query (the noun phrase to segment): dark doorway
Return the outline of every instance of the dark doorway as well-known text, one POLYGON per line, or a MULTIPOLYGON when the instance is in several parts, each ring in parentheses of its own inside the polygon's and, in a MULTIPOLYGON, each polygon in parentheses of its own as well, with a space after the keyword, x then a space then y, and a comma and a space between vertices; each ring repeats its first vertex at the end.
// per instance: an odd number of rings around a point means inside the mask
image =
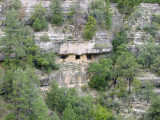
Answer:
POLYGON ((76 55, 76 59, 80 59, 80 55, 76 55))
POLYGON ((64 59, 63 60, 67 58, 69 56, 67 55, 62 55, 61 54, 60 59, 64 59))
POLYGON ((88 60, 92 60, 92 55, 90 54, 86 54, 88 60))

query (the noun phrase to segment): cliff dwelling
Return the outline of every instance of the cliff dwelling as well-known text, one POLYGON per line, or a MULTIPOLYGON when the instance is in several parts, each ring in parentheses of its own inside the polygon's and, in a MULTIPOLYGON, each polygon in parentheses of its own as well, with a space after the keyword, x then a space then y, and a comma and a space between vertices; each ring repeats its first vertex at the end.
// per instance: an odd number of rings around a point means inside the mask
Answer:
POLYGON ((79 62, 77 63, 82 62, 93 62, 95 59, 96 55, 94 54, 85 54, 79 55, 73 54, 63 55, 65 54, 61 55, 58 55, 58 62, 79 62))

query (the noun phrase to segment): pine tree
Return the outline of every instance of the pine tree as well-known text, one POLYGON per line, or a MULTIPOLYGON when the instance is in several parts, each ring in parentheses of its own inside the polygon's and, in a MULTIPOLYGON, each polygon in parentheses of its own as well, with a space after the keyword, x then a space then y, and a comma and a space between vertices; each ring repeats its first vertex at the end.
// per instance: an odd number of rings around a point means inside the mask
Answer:
POLYGON ((109 111, 100 105, 99 104, 96 106, 94 105, 93 115, 95 120, 114 120, 114 118, 113 113, 109 111))
POLYGON ((134 79, 132 83, 133 88, 134 86, 133 91, 136 95, 138 98, 138 96, 141 92, 142 85, 141 81, 135 78, 134 79))
POLYGON ((106 15, 105 13, 106 17, 106 29, 109 30, 111 29, 112 25, 112 12, 110 7, 110 3, 109 0, 107 0, 106 5, 106 15))
POLYGON ((54 79, 53 82, 51 84, 51 90, 47 93, 46 102, 49 108, 53 110, 56 110, 61 113, 65 109, 66 105, 65 102, 66 104, 66 99, 65 95, 66 93, 66 89, 62 88, 58 88, 58 85, 54 79))
POLYGON ((16 10, 18 10, 22 8, 22 5, 20 0, 14 0, 13 3, 13 8, 16 10))
POLYGON ((89 16, 88 19, 88 21, 86 25, 85 32, 85 38, 88 40, 92 40, 96 32, 97 28, 97 23, 95 19, 96 18, 94 18, 91 16, 89 16))
POLYGON ((129 89, 130 91, 131 84, 133 80, 133 78, 138 72, 140 67, 139 64, 138 65, 135 58, 131 53, 127 52, 122 52, 120 56, 117 58, 116 63, 114 70, 115 76, 122 77, 123 77, 127 80, 129 81, 129 89))
POLYGON ((29 18, 32 20, 32 24, 31 24, 35 31, 38 31, 48 29, 48 26, 46 18, 46 9, 42 6, 41 2, 40 4, 36 4, 35 7, 34 12, 33 12, 31 17, 29 18))
POLYGON ((4 46, 2 49, 2 50, 5 54, 5 58, 7 59, 11 57, 11 53, 13 56, 13 53, 17 55, 19 55, 21 51, 22 55, 24 55, 24 50, 19 46, 21 45, 16 43, 20 43, 22 36, 21 31, 22 25, 23 24, 19 21, 18 16, 17 10, 16 12, 13 8, 12 10, 7 12, 6 18, 4 22, 6 25, 5 31, 5 35, 2 39, 2 41, 1 39, 2 43, 4 46))
POLYGON ((63 113, 62 120, 76 120, 76 115, 73 108, 72 107, 72 106, 69 102, 63 113))
POLYGON ((13 75, 13 71, 11 70, 7 70, 5 74, 4 75, 3 80, 1 86, 1 93, 2 91, 1 95, 2 94, 6 97, 4 98, 9 98, 12 93, 13 89, 12 84, 13 75))
POLYGON ((151 82, 147 80, 146 82, 145 80, 144 87, 145 87, 143 91, 143 94, 145 98, 146 98, 148 103, 150 102, 150 98, 154 96, 154 91, 153 91, 155 87, 154 86, 152 82, 151 84, 151 82))
MULTIPOLYGON (((30 28, 26 26, 19 20, 17 11, 13 9, 9 10, 11 11, 7 11, 6 18, 4 21, 4 22, 6 25, 4 32, 5 32, 5 36, 1 38, 1 44, 4 46, 0 49, 3 53, 5 57, 5 62, 2 64, 7 64, 5 65, 10 66, 10 63, 12 63, 12 61, 15 61, 15 63, 20 62, 18 61, 23 60, 25 62, 27 58, 27 56, 32 56, 36 54, 38 50, 38 48, 35 44, 33 33, 30 28)), ((13 70, 13 67, 12 68, 13 70)))
POLYGON ((40 19, 38 18, 36 18, 32 25, 32 27, 33 27, 35 31, 40 31, 42 29, 42 25, 40 19))
POLYGON ((51 119, 52 120, 60 120, 60 119, 56 112, 54 111, 52 116, 51 119))
POLYGON ((155 98, 154 98, 152 102, 150 109, 149 107, 147 118, 144 120, 160 120, 160 96, 159 96, 155 98))
POLYGON ((51 15, 52 15, 50 19, 52 20, 50 20, 52 24, 58 25, 62 25, 64 20, 62 10, 61 5, 59 0, 52 0, 51 3, 50 7, 51 9, 51 15))
POLYGON ((47 108, 44 102, 40 96, 39 98, 39 93, 37 87, 36 89, 36 84, 38 80, 36 75, 34 73, 32 69, 28 68, 24 71, 23 70, 19 68, 14 72, 13 85, 13 90, 12 94, 11 99, 14 105, 13 112, 16 116, 16 120, 26 120, 33 119, 42 120, 46 119, 48 115, 47 114, 47 108))
MULTIPOLYGON (((39 96, 36 98, 35 99, 32 103, 32 108, 33 112, 32 119, 35 120, 47 120, 48 118, 48 114, 47 113, 48 109, 45 102, 42 97, 39 96)), ((39 94, 39 91, 38 92, 39 94)))
POLYGON ((11 8, 13 8, 18 11, 18 10, 22 8, 22 5, 20 0, 10 0, 8 6, 11 8))

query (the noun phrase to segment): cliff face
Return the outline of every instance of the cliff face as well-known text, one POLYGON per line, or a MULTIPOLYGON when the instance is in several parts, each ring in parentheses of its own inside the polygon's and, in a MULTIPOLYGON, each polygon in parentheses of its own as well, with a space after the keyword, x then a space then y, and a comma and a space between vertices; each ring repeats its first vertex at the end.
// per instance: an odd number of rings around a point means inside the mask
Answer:
MULTIPOLYGON (((82 29, 80 30, 78 35, 75 35, 76 30, 75 25, 71 25, 65 24, 64 25, 60 27, 56 27, 49 24, 49 28, 48 31, 35 32, 36 44, 42 49, 46 51, 54 51, 57 55, 57 63, 59 63, 60 67, 61 68, 57 71, 53 71, 48 75, 43 75, 43 73, 39 72, 41 71, 37 72, 42 79, 42 86, 46 86, 49 85, 44 82, 45 81, 50 81, 54 78, 58 82, 60 86, 71 87, 75 87, 75 86, 79 88, 83 85, 86 85, 88 82, 87 74, 86 70, 88 66, 88 63, 91 62, 99 60, 99 58, 104 57, 111 53, 112 51, 112 46, 111 42, 113 38, 114 32, 118 30, 122 25, 122 17, 120 13, 118 11, 115 4, 114 3, 111 7, 113 12, 113 18, 112 16, 113 24, 113 28, 111 31, 107 31, 99 28, 97 32, 96 31, 96 35, 92 41, 84 41, 83 38, 82 34, 82 30, 84 26, 83 22, 82 23, 82 29), (49 35, 50 41, 46 42, 41 41, 40 37, 45 34, 49 35)), ((41 1, 33 0, 21 0, 22 3, 25 11, 24 21, 28 21, 27 20, 30 16, 34 8, 34 5, 40 2, 41 1)), ((87 15, 88 14, 89 2, 88 0, 82 0, 80 3, 80 7, 81 11, 83 14, 81 20, 85 22, 85 15, 87 15)), ((67 1, 62 1, 61 4, 64 13, 70 12, 69 11, 71 7, 72 6, 77 4, 77 0, 65 0, 67 1)), ((50 1, 42 1, 42 5, 47 8, 48 12, 49 11, 49 7, 50 1)), ((65 19, 65 14, 64 17, 65 19)))
MULTIPOLYGON (((65 24, 60 27, 56 27, 49 24, 49 28, 48 31, 35 32, 36 43, 39 47, 47 52, 50 51, 54 51, 57 55, 57 61, 60 65, 60 69, 57 71, 52 71, 50 75, 45 75, 40 72, 36 72, 42 77, 42 81, 47 80, 51 81, 53 78, 56 79, 60 86, 72 87, 75 86, 80 86, 88 83, 88 79, 86 74, 86 70, 89 62, 97 61, 99 58, 104 57, 108 55, 112 52, 112 44, 111 42, 113 38, 115 32, 118 31, 121 26, 126 25, 130 28, 128 36, 131 42, 128 47, 132 52, 137 52, 137 46, 145 43, 145 42, 151 35, 147 33, 142 29, 136 29, 138 28, 142 28, 147 25, 151 25, 153 17, 153 14, 160 14, 160 6, 157 4, 153 4, 141 3, 134 13, 129 17, 127 21, 123 20, 123 16, 119 13, 117 7, 116 9, 116 4, 112 4, 111 6, 113 14, 112 21, 113 22, 112 29, 109 31, 99 28, 93 40, 91 41, 84 41, 82 34, 84 26, 83 22, 81 31, 79 29, 79 34, 75 35, 76 30, 75 25, 71 25, 65 24), (43 41, 39 38, 46 33, 49 37, 50 41, 46 42, 43 41), (67 63, 69 65, 66 67, 67 63)), ((24 16, 22 20, 27 21, 31 15, 35 5, 41 2, 38 0, 21 0, 23 6, 24 12, 24 16)), ((61 5, 65 14, 70 11, 71 6, 77 5, 77 0, 66 0, 61 2, 61 5)), ((80 5, 80 9, 83 14, 81 20, 81 21, 85 21, 85 15, 88 15, 89 1, 87 0, 81 0, 80 5)), ((151 81, 159 86, 159 77, 155 76, 146 78, 151 81)), ((42 1, 42 5, 47 8, 48 12, 46 13, 49 14, 49 9, 50 1, 42 1)), ((4 5, 2 4, 0 7, 0 20, 3 20, 2 13, 2 9, 4 5)), ((146 80, 145 76, 140 76, 142 77, 137 77, 142 81, 146 80)), ((1 53, 0 58, 2 60, 4 55, 1 53)), ((3 35, 3 33, 0 29, 0 34, 3 35)), ((9 1, 5 0, 5 5, 9 1)), ((156 43, 159 44, 158 38, 156 43)), ((66 17, 64 14, 64 19, 66 17)))
POLYGON ((157 4, 151 4, 145 3, 141 3, 139 7, 138 7, 134 13, 132 13, 132 14, 129 19, 130 19, 130 20, 126 22, 131 29, 130 31, 133 36, 130 36, 130 40, 131 38, 134 42, 134 45, 140 45, 144 43, 151 35, 146 33, 144 30, 140 29, 138 31, 137 27, 142 28, 146 26, 150 26, 152 22, 153 18, 153 14, 160 14, 160 6, 157 4))

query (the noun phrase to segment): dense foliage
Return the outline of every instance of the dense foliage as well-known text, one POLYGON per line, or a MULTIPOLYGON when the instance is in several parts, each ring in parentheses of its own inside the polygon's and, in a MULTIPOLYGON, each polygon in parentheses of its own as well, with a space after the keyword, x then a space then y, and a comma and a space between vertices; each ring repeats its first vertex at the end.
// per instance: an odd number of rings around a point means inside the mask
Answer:
POLYGON ((117 3, 118 5, 119 11, 124 14, 128 15, 132 14, 130 13, 134 11, 134 7, 138 5, 143 2, 144 3, 159 3, 160 5, 160 0, 110 0, 110 2, 117 3))
POLYGON ((35 29, 33 30, 38 31, 48 29, 48 24, 46 18, 46 9, 41 5, 43 4, 36 4, 35 7, 34 12, 33 12, 31 17, 29 18, 32 20, 32 24, 30 25, 35 29))
POLYGON ((102 59, 97 63, 91 63, 88 69, 88 72, 93 74, 90 80, 89 85, 91 88, 95 88, 97 90, 105 90, 105 88, 110 80, 111 80, 112 70, 112 60, 110 59, 102 59))
POLYGON ((112 11, 111 9, 109 0, 106 1, 106 2, 102 0, 95 0, 90 3, 91 8, 90 6, 90 10, 89 13, 90 11, 90 16, 93 16, 96 20, 97 22, 101 27, 105 25, 105 28, 108 30, 110 30, 112 26, 112 11))
POLYGON ((52 83, 51 89, 47 94, 46 102, 48 105, 48 107, 59 112, 59 113, 63 115, 62 119, 63 118, 65 120, 74 120, 76 118, 78 120, 80 120, 85 119, 90 120, 92 117, 90 109, 94 108, 93 107, 93 102, 92 97, 88 96, 84 97, 81 97, 77 95, 77 91, 76 90, 72 88, 70 89, 62 88, 58 88, 58 84, 54 81, 52 83))
POLYGON ((51 4, 50 7, 51 11, 51 15, 50 15, 49 19, 52 24, 58 25, 62 25, 64 20, 61 6, 60 1, 61 0, 51 0, 51 4))
POLYGON ((97 23, 95 19, 91 16, 89 16, 88 19, 88 21, 86 25, 85 32, 85 38, 88 40, 92 40, 96 32, 97 28, 97 23))

